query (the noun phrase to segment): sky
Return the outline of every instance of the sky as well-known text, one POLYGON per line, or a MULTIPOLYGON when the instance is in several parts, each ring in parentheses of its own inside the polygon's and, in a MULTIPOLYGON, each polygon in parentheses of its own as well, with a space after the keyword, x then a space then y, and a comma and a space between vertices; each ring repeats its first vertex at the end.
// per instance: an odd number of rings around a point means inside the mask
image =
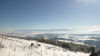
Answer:
POLYGON ((84 28, 89 29, 99 29, 100 31, 100 21, 99 23, 100 19, 100 0, 0 0, 0 31, 3 32, 7 32, 15 30, 26 29, 69 29, 67 28, 75 29, 80 29, 78 28, 86 29, 84 28))

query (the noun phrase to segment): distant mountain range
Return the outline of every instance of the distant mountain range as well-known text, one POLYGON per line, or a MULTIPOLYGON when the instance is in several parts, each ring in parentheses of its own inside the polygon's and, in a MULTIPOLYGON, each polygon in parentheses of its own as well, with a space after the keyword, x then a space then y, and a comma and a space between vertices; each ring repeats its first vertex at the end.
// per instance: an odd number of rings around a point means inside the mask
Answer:
POLYGON ((30 30, 16 30, 19 31, 71 31, 73 29, 32 29, 30 30))

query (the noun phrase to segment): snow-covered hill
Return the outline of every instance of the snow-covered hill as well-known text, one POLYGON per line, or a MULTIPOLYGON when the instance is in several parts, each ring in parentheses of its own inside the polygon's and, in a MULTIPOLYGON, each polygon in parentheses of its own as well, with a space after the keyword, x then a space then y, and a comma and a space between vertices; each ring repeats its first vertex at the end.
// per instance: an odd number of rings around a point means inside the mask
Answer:
POLYGON ((89 56, 89 54, 88 53, 76 52, 72 52, 67 50, 67 51, 57 46, 55 46, 48 44, 42 43, 32 40, 32 41, 21 39, 10 37, 6 37, 2 38, 0 35, 0 42, 2 46, 3 46, 5 47, 0 47, 0 56, 89 56), (31 44, 31 43, 33 43, 32 47, 31 44))
POLYGON ((95 46, 96 48, 100 48, 100 42, 99 44, 100 40, 100 34, 67 34, 67 33, 63 31, 62 33, 62 31, 58 32, 57 30, 57 32, 53 31, 52 33, 52 31, 50 32, 46 31, 48 32, 42 32, 44 31, 38 32, 33 32, 27 31, 29 32, 25 31, 18 31, 16 32, 9 33, 6 35, 13 36, 22 37, 27 38, 31 38, 32 39, 36 37, 37 38, 46 38, 47 39, 59 41, 70 42, 77 44, 81 44, 85 45, 83 44, 88 45, 95 46))

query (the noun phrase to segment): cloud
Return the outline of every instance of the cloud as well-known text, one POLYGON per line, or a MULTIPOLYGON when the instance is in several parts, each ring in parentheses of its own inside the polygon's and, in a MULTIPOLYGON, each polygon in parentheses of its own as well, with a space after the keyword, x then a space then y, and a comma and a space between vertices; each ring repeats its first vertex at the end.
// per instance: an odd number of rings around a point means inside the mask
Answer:
POLYGON ((91 30, 100 30, 100 26, 93 26, 92 25, 91 30))
POLYGON ((14 31, 11 29, 0 29, 0 34, 6 34, 14 31))

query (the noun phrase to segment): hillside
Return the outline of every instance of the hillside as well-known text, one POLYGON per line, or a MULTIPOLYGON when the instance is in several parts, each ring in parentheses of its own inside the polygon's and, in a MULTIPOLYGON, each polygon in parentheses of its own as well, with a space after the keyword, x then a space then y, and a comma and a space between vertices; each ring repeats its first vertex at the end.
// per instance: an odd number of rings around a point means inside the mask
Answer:
POLYGON ((48 44, 42 43, 32 40, 32 41, 21 39, 9 37, 4 37, 3 39, 0 35, 0 45, 1 43, 0 48, 0 56, 89 56, 89 54, 88 53, 76 52, 69 51, 64 49, 57 46, 55 46, 48 44), (33 43, 32 47, 31 45, 30 47, 31 43, 33 43))

